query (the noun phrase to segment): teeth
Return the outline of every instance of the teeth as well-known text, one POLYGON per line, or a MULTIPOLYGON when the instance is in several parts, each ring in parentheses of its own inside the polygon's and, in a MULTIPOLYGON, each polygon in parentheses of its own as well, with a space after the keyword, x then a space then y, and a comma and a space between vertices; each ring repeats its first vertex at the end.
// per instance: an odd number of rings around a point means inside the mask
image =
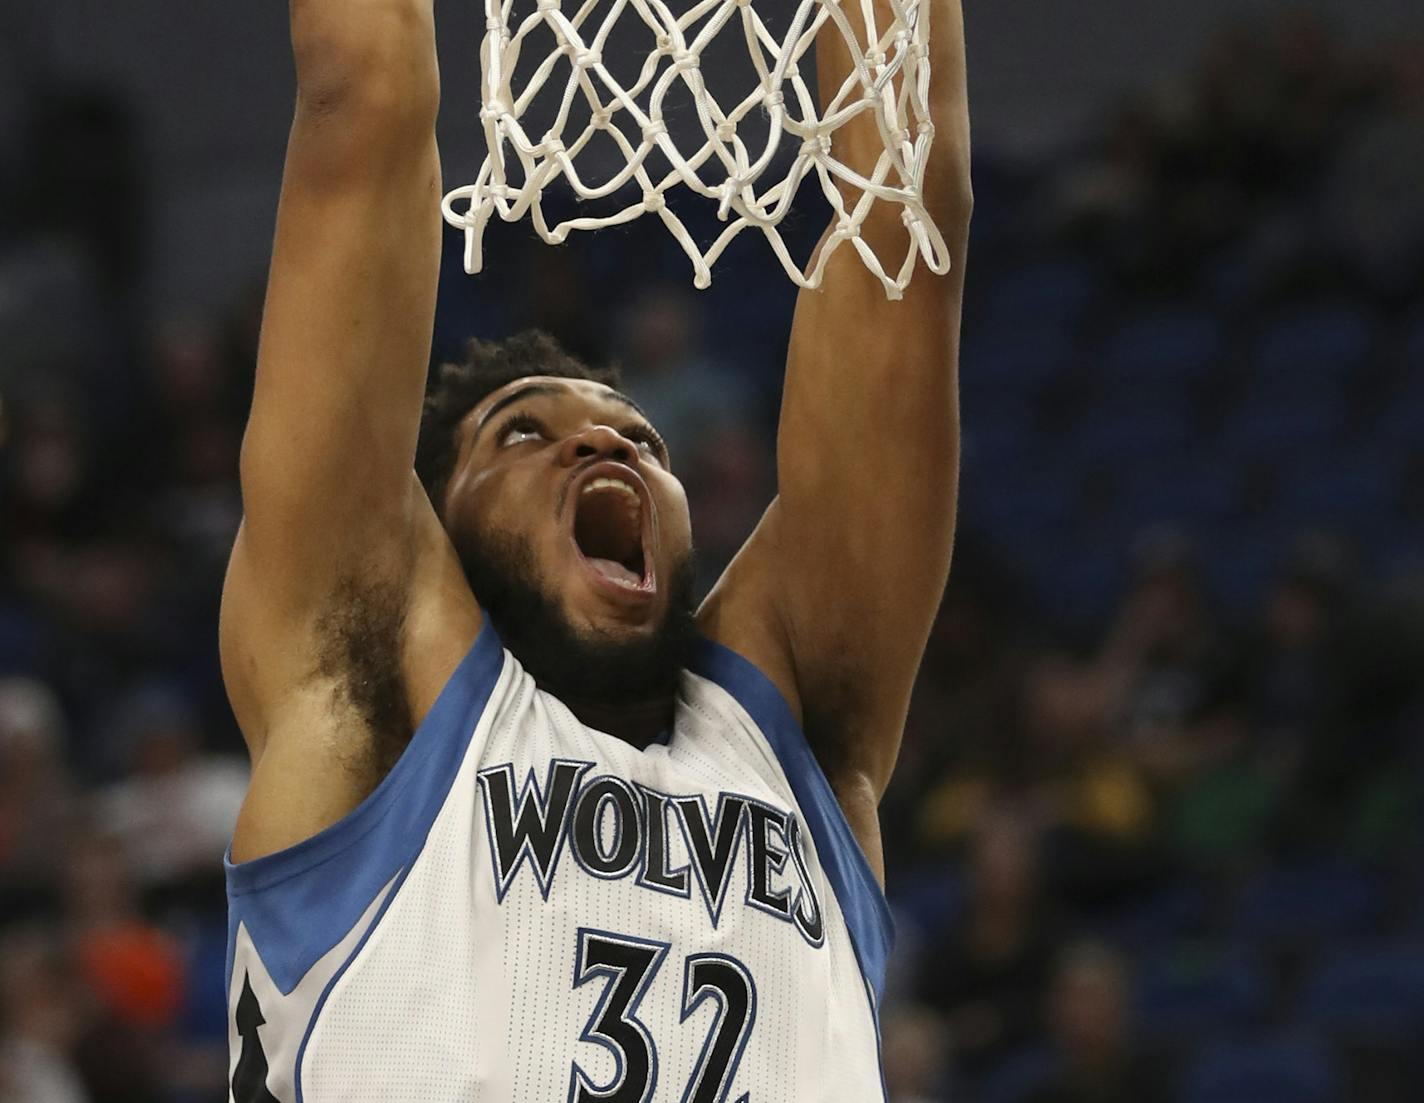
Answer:
POLYGON ((612 489, 620 492, 632 499, 635 503, 640 502, 637 493, 632 486, 619 479, 604 477, 600 477, 592 480, 582 488, 581 495, 590 493, 600 489, 612 489))

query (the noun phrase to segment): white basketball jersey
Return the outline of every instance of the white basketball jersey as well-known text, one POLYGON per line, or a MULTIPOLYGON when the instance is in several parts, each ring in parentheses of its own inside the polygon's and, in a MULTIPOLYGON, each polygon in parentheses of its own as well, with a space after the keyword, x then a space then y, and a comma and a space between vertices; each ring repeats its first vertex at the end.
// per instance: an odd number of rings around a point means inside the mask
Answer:
POLYGON ((228 968, 231 1097, 235 1102, 514 1103, 862 1103, 883 1099, 876 1007, 892 932, 883 896, 785 700, 752 663, 704 639, 682 681, 672 730, 644 751, 584 725, 556 698, 538 688, 487 623, 392 770, 357 809, 313 838, 276 854, 226 868, 230 906, 228 968))

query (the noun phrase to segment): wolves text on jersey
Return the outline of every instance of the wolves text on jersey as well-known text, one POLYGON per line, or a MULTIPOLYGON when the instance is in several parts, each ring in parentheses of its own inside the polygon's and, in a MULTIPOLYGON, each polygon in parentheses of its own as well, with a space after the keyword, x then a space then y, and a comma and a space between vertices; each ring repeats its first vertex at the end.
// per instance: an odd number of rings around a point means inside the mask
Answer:
POLYGON ((719 920, 738 854, 745 860, 746 905, 794 926, 810 945, 820 946, 824 936, 822 911, 807 865, 802 828, 796 815, 748 796, 722 792, 713 811, 701 794, 674 796, 613 775, 586 776, 594 763, 554 758, 541 785, 532 768, 519 786, 511 763, 490 767, 478 772, 497 893, 501 902, 525 863, 546 900, 558 862, 566 845, 583 872, 602 879, 632 878, 642 888, 688 898, 695 882, 714 928, 719 920))

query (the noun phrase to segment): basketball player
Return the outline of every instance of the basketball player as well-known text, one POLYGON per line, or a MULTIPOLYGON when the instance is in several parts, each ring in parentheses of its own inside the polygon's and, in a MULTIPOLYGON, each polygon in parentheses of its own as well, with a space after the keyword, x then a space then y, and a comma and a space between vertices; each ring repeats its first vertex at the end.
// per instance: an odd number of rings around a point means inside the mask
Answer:
MULTIPOLYGON (((225 585, 221 646, 227 685, 254 767, 229 857, 231 1090, 234 1101, 406 1103, 799 1103, 882 1099, 876 1007, 890 941, 876 805, 892 773, 909 694, 950 564, 957 472, 956 360, 970 195, 960 0, 933 0, 933 108, 938 137, 925 195, 954 257, 948 277, 919 272, 901 302, 891 304, 849 247, 834 254, 821 289, 797 301, 778 438, 779 494, 710 596, 694 611, 689 596, 692 537, 683 486, 655 429, 615 387, 540 336, 471 348, 471 362, 442 371, 422 411, 440 242, 433 0, 292 0, 291 23, 299 79, 241 476, 245 513, 225 585)), ((868 116, 838 134, 838 156, 868 174, 882 140, 868 116)), ((882 205, 863 232, 883 256, 906 244, 898 208, 882 205)), ((821 89, 837 89, 852 63, 831 30, 817 60, 821 89)))

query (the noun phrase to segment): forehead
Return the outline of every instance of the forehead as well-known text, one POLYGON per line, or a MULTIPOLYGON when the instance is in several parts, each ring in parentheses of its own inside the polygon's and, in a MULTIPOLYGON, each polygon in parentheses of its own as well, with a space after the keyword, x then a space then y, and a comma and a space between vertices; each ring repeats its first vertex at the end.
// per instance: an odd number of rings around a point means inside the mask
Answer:
POLYGON ((494 411, 527 400, 537 400, 572 403, 583 406, 606 407, 618 407, 642 413, 629 399, 605 384, 591 380, 566 378, 551 376, 531 376, 521 378, 503 386, 486 396, 469 411, 464 420, 464 428, 468 431, 478 427, 494 411))

